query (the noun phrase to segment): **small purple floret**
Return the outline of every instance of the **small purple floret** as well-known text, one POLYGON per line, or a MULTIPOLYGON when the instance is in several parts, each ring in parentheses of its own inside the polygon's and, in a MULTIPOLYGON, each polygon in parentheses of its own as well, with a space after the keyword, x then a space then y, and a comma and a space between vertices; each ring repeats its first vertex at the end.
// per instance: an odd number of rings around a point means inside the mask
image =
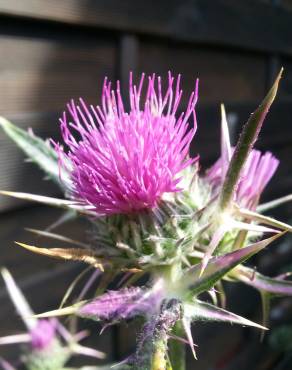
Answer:
POLYGON ((66 112, 60 120, 63 139, 69 149, 68 153, 64 154, 60 146, 56 144, 56 149, 59 153, 61 174, 64 166, 70 171, 72 183, 71 194, 73 198, 82 204, 91 206, 100 215, 130 213, 141 210, 155 207, 164 193, 179 191, 181 171, 196 160, 188 157, 190 144, 196 131, 195 107, 198 95, 198 82, 195 90, 191 95, 185 112, 176 117, 177 110, 182 96, 182 91, 180 87, 180 76, 175 80, 169 72, 168 83, 163 94, 161 77, 148 77, 148 85, 146 91, 142 93, 144 73, 138 86, 133 85, 131 75, 129 88, 130 104, 129 112, 125 111, 118 81, 116 91, 111 89, 111 83, 105 79, 103 89, 101 106, 87 106, 81 98, 78 106, 72 101, 68 104, 69 118, 66 112), (192 114, 194 118, 194 127, 190 129, 188 121, 192 114))
POLYGON ((54 320, 47 320, 43 319, 38 321, 37 326, 30 332, 31 336, 31 343, 33 350, 42 350, 47 349, 55 338, 56 336, 56 321, 54 320))
POLYGON ((116 321, 124 319, 130 319, 138 315, 143 315, 151 313, 156 309, 158 302, 157 295, 139 287, 131 287, 129 288, 125 288, 118 291, 110 291, 86 304, 80 308, 78 314, 83 317, 87 317, 92 319, 110 321, 116 321))
MULTIPOLYGON (((250 209, 255 209, 259 201, 261 194, 273 176, 279 164, 279 160, 277 159, 269 152, 263 154, 257 150, 252 150, 244 167, 242 173, 241 178, 238 184, 235 196, 235 201, 242 207, 250 209)), ((222 158, 219 158, 215 164, 207 171, 207 179, 214 188, 219 188, 225 175, 222 173, 224 166, 222 162, 222 158)))

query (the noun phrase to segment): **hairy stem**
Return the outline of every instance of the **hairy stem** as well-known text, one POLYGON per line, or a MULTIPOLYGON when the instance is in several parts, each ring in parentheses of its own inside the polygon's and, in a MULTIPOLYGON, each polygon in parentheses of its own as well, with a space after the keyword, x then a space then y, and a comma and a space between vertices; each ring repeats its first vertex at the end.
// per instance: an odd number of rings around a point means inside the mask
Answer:
MULTIPOLYGON (((175 339, 171 339, 169 342, 169 347, 170 361, 173 369, 178 370, 185 370, 186 368, 186 353, 185 344, 175 339)), ((184 333, 184 331, 182 325, 180 321, 178 321, 175 325, 173 329, 173 334, 178 337, 183 337, 184 333)))

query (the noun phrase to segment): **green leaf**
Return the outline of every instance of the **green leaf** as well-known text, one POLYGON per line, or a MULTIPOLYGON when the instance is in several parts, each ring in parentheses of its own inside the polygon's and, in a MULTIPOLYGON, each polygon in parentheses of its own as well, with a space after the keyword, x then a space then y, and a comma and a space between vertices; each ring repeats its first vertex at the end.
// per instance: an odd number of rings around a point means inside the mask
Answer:
POLYGON ((238 265, 242 263, 249 258, 263 249, 272 242, 284 234, 285 233, 280 233, 271 237, 255 243, 241 249, 218 257, 214 257, 210 259, 208 264, 203 273, 201 275, 202 263, 196 265, 187 271, 182 280, 181 283, 190 296, 197 295, 210 289, 226 274, 238 265))
POLYGON ((49 144, 49 143, 27 131, 20 128, 14 125, 3 117, 0 117, 0 125, 5 133, 16 143, 18 147, 22 149, 25 154, 45 172, 48 177, 54 181, 63 188, 65 183, 70 183, 69 175, 66 171, 62 171, 62 181, 60 181, 59 174, 58 156, 56 152, 49 144))
POLYGON ((227 171, 220 196, 219 203, 221 210, 225 210, 233 199, 237 184, 240 178, 241 171, 244 166, 249 154, 252 149, 260 131, 264 120, 276 95, 283 69, 281 69, 272 87, 261 104, 251 116, 243 128, 227 171))
POLYGON ((196 300, 196 303, 188 303, 184 305, 184 312, 187 317, 192 321, 205 320, 223 322, 227 322, 233 324, 237 324, 241 325, 254 327, 262 329, 267 331, 267 328, 261 325, 226 310, 218 307, 206 302, 196 300))

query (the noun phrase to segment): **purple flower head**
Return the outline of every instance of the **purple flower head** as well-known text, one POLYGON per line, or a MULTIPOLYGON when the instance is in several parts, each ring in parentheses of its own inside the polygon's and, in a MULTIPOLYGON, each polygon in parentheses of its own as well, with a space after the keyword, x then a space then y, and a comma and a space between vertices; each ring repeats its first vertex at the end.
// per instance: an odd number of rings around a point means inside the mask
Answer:
POLYGON ((31 337, 31 341, 32 349, 35 350, 43 350, 48 348, 54 340, 56 337, 56 320, 47 320, 43 319, 38 321, 36 327, 32 329, 30 333, 31 337))
POLYGON ((157 309, 160 301, 160 292, 156 292, 137 287, 131 287, 129 288, 125 288, 118 291, 110 291, 86 304, 80 308, 78 314, 82 317, 87 317, 98 320, 115 321, 123 319, 130 319, 136 316, 143 315, 147 315, 157 309))
MULTIPOLYGON (((241 178, 238 184, 235 196, 235 201, 242 207, 250 209, 256 208, 261 194, 270 180, 273 176, 279 164, 279 160, 277 159, 269 152, 263 154, 257 150, 252 150, 244 167, 242 173, 241 178)), ((223 159, 219 158, 215 164, 207 171, 207 179, 214 188, 218 188, 222 183, 227 169, 227 166, 223 164, 223 159)))
POLYGON ((195 107, 198 95, 198 81, 194 92, 191 95, 185 112, 176 117, 182 94, 180 87, 180 76, 176 79, 169 73, 167 86, 163 94, 162 89, 162 82, 160 77, 148 77, 148 83, 146 91, 142 93, 144 82, 144 73, 137 88, 132 82, 132 75, 130 75, 129 91, 130 105, 129 112, 125 111, 118 81, 116 90, 111 90, 111 83, 105 79, 103 87, 101 106, 87 106, 81 98, 78 105, 72 101, 68 106, 69 116, 65 112, 60 120, 63 139, 70 151, 65 155, 57 144, 56 148, 59 153, 61 168, 69 163, 72 184, 71 189, 72 197, 82 204, 88 205, 100 215, 124 213, 129 213, 144 209, 155 207, 164 193, 180 191, 180 172, 196 160, 188 157, 189 147, 196 131, 195 107), (192 114, 194 118, 194 127, 190 129, 188 121, 192 114))

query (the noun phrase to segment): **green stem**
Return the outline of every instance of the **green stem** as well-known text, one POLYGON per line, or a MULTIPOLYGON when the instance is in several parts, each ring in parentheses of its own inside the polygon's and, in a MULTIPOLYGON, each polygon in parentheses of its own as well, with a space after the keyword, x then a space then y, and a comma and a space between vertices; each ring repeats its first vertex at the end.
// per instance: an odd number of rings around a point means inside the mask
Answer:
MULTIPOLYGON (((172 369, 177 370, 185 370, 186 368, 186 351, 185 344, 175 339, 171 339, 169 342, 169 350, 170 360, 172 367, 172 369)), ((175 324, 175 325, 173 329, 173 334, 179 337, 183 337, 184 333, 184 331, 181 323, 180 321, 175 324)))

